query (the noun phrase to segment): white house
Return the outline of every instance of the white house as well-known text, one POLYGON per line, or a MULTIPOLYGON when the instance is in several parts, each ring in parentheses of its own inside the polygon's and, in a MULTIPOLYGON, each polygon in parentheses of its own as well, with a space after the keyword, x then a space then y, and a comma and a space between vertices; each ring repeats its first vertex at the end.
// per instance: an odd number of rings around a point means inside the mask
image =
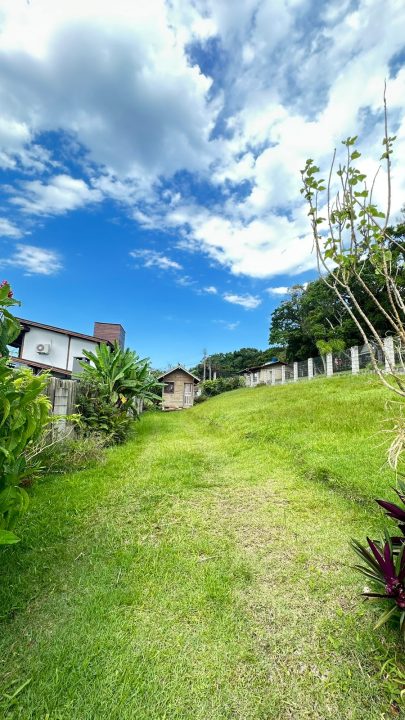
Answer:
POLYGON ((259 384, 274 384, 281 383, 282 379, 282 367, 286 364, 276 359, 276 358, 261 365, 246 368, 242 373, 245 379, 246 386, 255 386, 259 384))
POLYGON ((94 327, 94 335, 88 335, 29 320, 18 318, 22 328, 21 333, 10 347, 14 365, 26 365, 32 368, 35 373, 44 370, 51 371, 52 375, 61 378, 69 378, 74 372, 80 372, 80 366, 79 361, 83 359, 83 350, 94 351, 97 346, 103 342, 111 344, 116 340, 123 348, 125 339, 125 331, 120 324, 95 322, 94 327))

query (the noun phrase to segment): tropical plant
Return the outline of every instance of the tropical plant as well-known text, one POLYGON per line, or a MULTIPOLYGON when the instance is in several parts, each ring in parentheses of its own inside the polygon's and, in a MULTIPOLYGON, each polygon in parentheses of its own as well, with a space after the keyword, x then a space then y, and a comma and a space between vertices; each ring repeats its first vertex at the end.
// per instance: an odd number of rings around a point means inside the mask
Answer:
POLYGON ((144 400, 157 401, 162 399, 154 392, 160 385, 151 371, 148 360, 142 359, 134 352, 128 349, 123 350, 116 342, 112 348, 103 343, 94 352, 83 351, 89 363, 82 362, 81 382, 76 404, 81 415, 81 421, 84 433, 88 434, 93 432, 100 433, 104 436, 106 444, 123 443, 127 438, 131 429, 133 419, 138 417, 141 404, 144 400))
POLYGON ((133 410, 125 404, 119 407, 112 404, 109 398, 100 385, 88 383, 80 383, 79 390, 77 396, 77 407, 80 413, 80 425, 82 434, 86 437, 91 437, 94 435, 102 436, 105 446, 122 443, 128 438, 133 424, 134 419, 137 415, 137 410, 135 406, 133 410))
POLYGON ((385 592, 372 592, 368 588, 364 590, 363 595, 369 598, 385 599, 390 601, 390 606, 382 615, 376 625, 375 629, 381 626, 395 614, 399 615, 400 629, 405 633, 405 546, 403 542, 398 552, 396 552, 391 536, 386 532, 384 541, 380 543, 367 538, 369 550, 354 539, 351 544, 353 548, 364 564, 354 566, 370 580, 383 588, 385 592))
POLYGON ((50 403, 43 393, 48 380, 47 375, 35 376, 27 369, 16 371, 9 365, 8 346, 17 336, 20 331, 20 325, 7 308, 18 303, 13 298, 9 284, 3 282, 0 288, 0 342, 1 346, 0 371, 0 544, 12 544, 19 540, 13 531, 18 519, 28 506, 29 499, 27 493, 19 484, 32 471, 26 456, 27 448, 38 439, 50 419, 49 413, 50 403))
POLYGON ((82 371, 79 378, 91 384, 99 386, 107 396, 112 405, 119 407, 125 405, 135 411, 132 403, 135 399, 139 400, 148 399, 153 400, 158 398, 155 391, 159 384, 151 372, 149 363, 147 359, 140 359, 136 353, 129 349, 123 350, 116 342, 112 348, 103 343, 98 346, 94 352, 84 350, 83 353, 89 363, 81 361, 82 371))

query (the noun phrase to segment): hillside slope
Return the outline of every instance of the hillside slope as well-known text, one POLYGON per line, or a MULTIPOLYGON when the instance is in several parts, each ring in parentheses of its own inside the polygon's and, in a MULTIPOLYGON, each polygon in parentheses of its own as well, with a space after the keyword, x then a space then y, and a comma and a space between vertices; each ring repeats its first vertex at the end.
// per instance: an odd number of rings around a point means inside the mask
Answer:
POLYGON ((4 716, 23 719, 138 720, 298 720, 378 720, 398 715, 398 689, 393 678, 379 675, 383 662, 397 652, 396 633, 371 631, 374 612, 359 601, 362 579, 352 570, 348 539, 380 532, 384 521, 372 497, 390 494, 391 474, 384 469, 383 427, 385 395, 373 378, 343 377, 288 386, 237 390, 180 413, 144 415, 133 442, 111 451, 104 467, 43 481, 34 488, 30 511, 21 530, 24 542, 3 552, 1 591, 2 623, 0 645, 2 659, 0 708, 4 716))

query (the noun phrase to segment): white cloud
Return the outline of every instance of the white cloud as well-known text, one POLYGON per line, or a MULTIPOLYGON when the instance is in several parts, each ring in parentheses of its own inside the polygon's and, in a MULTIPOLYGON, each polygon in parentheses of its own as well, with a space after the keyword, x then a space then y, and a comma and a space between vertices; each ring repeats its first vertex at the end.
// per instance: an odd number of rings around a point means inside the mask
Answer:
POLYGON ((277 287, 270 287, 266 289, 266 292, 270 294, 271 295, 280 296, 284 296, 289 294, 290 290, 287 286, 279 286, 277 287))
POLYGON ((90 188, 84 180, 73 178, 64 174, 53 177, 48 183, 36 180, 23 183, 21 195, 16 195, 11 198, 10 202, 20 207, 23 213, 37 215, 53 215, 62 214, 68 211, 77 209, 91 203, 99 202, 103 199, 100 190, 90 188))
POLYGON ((216 295, 218 292, 217 288, 214 286, 208 286, 203 288, 203 292, 210 294, 216 295))
MULTIPOLYGON (((91 159, 123 176, 148 176, 169 175, 181 168, 195 170, 206 166, 210 156, 208 139, 219 108, 207 98, 212 81, 187 60, 183 37, 175 29, 169 6, 162 0, 151 0, 147 3, 129 3, 125 0, 109 3, 96 0, 71 0, 67 3, 56 3, 52 0, 28 3, 18 0, 5 0, 2 9, 0 76, 2 80, 0 102, 22 136, 20 144, 39 131, 59 128, 73 134, 89 150, 91 159)), ((206 22, 204 31, 196 22, 195 35, 201 37, 210 33, 206 22)))
POLYGON ((20 238, 23 234, 22 232, 16 225, 6 218, 2 217, 4 218, 0 218, 0 236, 5 237, 16 238, 20 238))
MULTIPOLYGON (((334 147, 348 134, 361 134, 364 165, 371 173, 381 152, 379 137, 383 131, 378 111, 381 106, 384 77, 390 77, 389 61, 402 50, 405 34, 404 0, 359 0, 355 8, 350 0, 332 0, 320 10, 314 0, 244 0, 243 4, 220 0, 127 2, 101 3, 97 0, 72 0, 63 4, 50 0, 3 0, 0 39, 0 166, 29 170, 36 177, 13 192, 11 202, 25 214, 56 215, 110 198, 125 208, 130 218, 144 229, 170 231, 175 247, 201 252, 234 274, 260 278, 297 274, 315 267, 307 215, 299 193, 300 169, 309 155, 327 169, 334 147), (62 132, 86 150, 81 179, 53 167, 56 161, 41 143, 41 132, 62 132), (213 37, 221 53, 221 62, 206 63, 201 70, 194 58, 202 57, 213 37), (213 185, 214 192, 199 197, 193 179, 213 185), (58 173, 45 182, 41 174, 45 169, 58 173)), ((405 69, 388 82, 389 110, 398 139, 393 164, 393 210, 395 215, 405 198, 405 168, 401 160, 405 152, 405 69)), ((160 260, 143 257, 150 266, 179 270, 181 265, 160 252, 160 260)), ((375 196, 384 201, 384 189, 377 185, 375 196)))
POLYGON ((130 256, 142 262, 143 266, 147 268, 155 267, 161 270, 182 270, 182 265, 168 257, 162 253, 153 250, 143 249, 130 251, 130 256))
POLYGON ((15 252, 8 258, 4 259, 0 259, 0 265, 14 267, 21 269, 27 274, 51 275, 55 274, 63 267, 59 256, 55 251, 24 244, 17 244, 15 252))
POLYGON ((231 322, 223 320, 215 320, 214 322, 221 325, 227 329, 231 331, 235 330, 240 324, 240 321, 231 322))
POLYGON ((222 296, 224 300, 229 303, 239 305, 247 309, 254 309, 258 307, 262 302, 259 297, 248 294, 241 295, 232 293, 226 293, 222 296))

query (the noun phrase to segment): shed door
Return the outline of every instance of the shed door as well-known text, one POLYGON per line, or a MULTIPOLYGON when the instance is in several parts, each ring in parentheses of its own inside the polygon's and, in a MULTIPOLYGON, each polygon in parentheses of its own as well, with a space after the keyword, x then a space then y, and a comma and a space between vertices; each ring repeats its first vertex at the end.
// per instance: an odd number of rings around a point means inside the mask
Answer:
POLYGON ((193 402, 193 383, 184 383, 184 406, 187 407, 192 406, 193 402))

